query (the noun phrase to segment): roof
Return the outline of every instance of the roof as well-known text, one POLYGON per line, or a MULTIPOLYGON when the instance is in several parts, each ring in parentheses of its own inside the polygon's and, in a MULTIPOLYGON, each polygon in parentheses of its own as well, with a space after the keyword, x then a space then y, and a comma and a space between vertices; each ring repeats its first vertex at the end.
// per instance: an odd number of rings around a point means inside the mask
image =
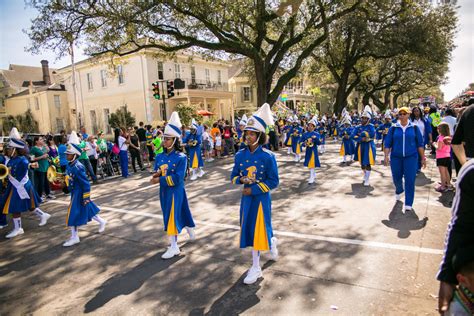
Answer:
MULTIPOLYGON (((29 85, 29 81, 33 81, 35 86, 45 85, 43 78, 42 67, 29 66, 10 64, 9 69, 7 70, 0 70, 0 74, 2 74, 5 80, 10 86, 18 88, 25 87, 24 83, 28 82, 27 86, 29 85)), ((53 73, 55 73, 55 69, 49 67, 50 77, 52 82, 57 82, 57 76, 53 73)))
MULTIPOLYGON (((54 83, 49 86, 41 86, 33 87, 33 93, 35 93, 45 91, 66 91, 65 86, 61 84, 54 83)), ((12 95, 7 98, 11 98, 19 96, 28 95, 29 93, 29 88, 18 93, 12 95)))

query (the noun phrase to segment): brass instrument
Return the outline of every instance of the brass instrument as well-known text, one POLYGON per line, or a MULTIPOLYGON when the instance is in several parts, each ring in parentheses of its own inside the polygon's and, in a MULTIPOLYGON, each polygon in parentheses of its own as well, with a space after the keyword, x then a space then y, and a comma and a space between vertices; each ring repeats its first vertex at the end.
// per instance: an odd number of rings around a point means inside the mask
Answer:
POLYGON ((312 138, 310 138, 306 140, 306 145, 308 148, 312 148, 314 146, 314 142, 313 142, 312 138))
POLYGON ((237 141, 235 142, 239 141, 239 139, 238 134, 234 133, 233 135, 234 141, 237 141))
POLYGON ((297 130, 293 132, 293 136, 298 137, 299 136, 299 132, 297 130))
POLYGON ((197 140, 189 140, 188 143, 189 146, 193 147, 197 145, 197 140))
POLYGON ((48 182, 53 183, 60 184, 64 184, 65 182, 65 175, 61 173, 57 172, 56 167, 52 165, 48 168, 47 172, 47 176, 48 182))
POLYGON ((8 176, 10 172, 8 167, 6 165, 2 164, 0 164, 0 180, 2 183, 3 188, 5 188, 7 186, 8 176))

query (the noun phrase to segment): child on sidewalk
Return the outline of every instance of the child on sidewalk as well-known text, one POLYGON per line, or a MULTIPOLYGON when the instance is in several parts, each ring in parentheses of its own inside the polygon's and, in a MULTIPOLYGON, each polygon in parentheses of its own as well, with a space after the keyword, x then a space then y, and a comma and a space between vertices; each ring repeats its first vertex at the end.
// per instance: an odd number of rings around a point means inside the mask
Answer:
POLYGON ((451 181, 448 168, 449 169, 451 165, 451 146, 445 143, 446 138, 450 138, 450 132, 448 123, 442 122, 437 127, 439 135, 437 141, 434 145, 436 149, 436 164, 439 170, 441 181, 439 186, 437 186, 435 190, 439 192, 444 192, 451 188, 451 181))

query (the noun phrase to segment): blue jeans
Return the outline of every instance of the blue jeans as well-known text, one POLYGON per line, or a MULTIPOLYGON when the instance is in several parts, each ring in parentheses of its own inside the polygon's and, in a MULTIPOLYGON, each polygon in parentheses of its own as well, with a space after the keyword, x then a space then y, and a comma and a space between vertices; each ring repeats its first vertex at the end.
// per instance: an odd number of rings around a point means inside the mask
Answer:
POLYGON ((127 178, 129 174, 128 173, 128 152, 125 150, 121 150, 119 154, 120 163, 122 175, 122 177, 127 178))
POLYGON ((391 167, 393 182, 395 186, 396 190, 396 194, 402 194, 405 190, 405 206, 413 206, 414 197, 415 191, 415 183, 417 171, 418 163, 418 154, 416 154, 408 157, 391 157, 391 167), (403 186, 403 177, 405 181, 403 186))
POLYGON ((89 160, 90 159, 79 159, 82 165, 83 164, 86 169, 86 171, 90 176, 92 178, 93 182, 96 182, 97 180, 97 178, 94 172, 91 164, 89 160))

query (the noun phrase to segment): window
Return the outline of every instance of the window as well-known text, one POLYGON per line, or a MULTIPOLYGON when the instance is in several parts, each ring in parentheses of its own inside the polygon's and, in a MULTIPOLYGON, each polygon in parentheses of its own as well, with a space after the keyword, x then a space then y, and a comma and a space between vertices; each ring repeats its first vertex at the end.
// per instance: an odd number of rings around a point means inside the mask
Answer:
POLYGON ((29 110, 31 110, 31 105, 29 97, 27 100, 26 98, 27 108, 29 110))
POLYGON ((252 102, 252 92, 251 87, 247 86, 242 88, 242 101, 245 102, 252 102))
POLYGON ((109 109, 103 109, 104 117, 104 125, 106 130, 106 134, 110 134, 111 132, 111 128, 109 124, 109 113, 110 115, 109 109))
POLYGON ((158 78, 159 80, 163 80, 164 78, 164 76, 163 63, 158 61, 157 64, 158 74, 158 78))
POLYGON ((175 71, 175 78, 180 78, 181 68, 179 64, 175 63, 174 65, 175 71))
POLYGON ((167 120, 166 109, 165 105, 162 103, 160 103, 160 106, 161 118, 164 122, 165 121, 167 120))
POLYGON ((93 74, 89 73, 87 75, 87 87, 90 91, 91 90, 95 87, 92 84, 92 75, 93 74))
POLYGON ((98 131, 97 124, 97 119, 95 110, 91 110, 90 113, 91 122, 92 128, 92 134, 97 134, 97 129, 98 131))
POLYGON ((59 109, 60 109, 61 106, 60 95, 54 95, 54 103, 56 108, 59 109))
POLYGON ((210 71, 209 69, 205 69, 205 74, 206 82, 209 86, 211 82, 210 79, 210 71))
POLYGON ((217 70, 217 82, 220 86, 222 83, 221 70, 217 70))
POLYGON ((117 68, 118 78, 118 82, 119 84, 123 84, 124 82, 123 65, 118 65, 117 68))
POLYGON ((192 84, 196 84, 196 76, 195 67, 193 66, 191 66, 191 80, 192 84))
POLYGON ((40 109, 39 100, 39 98, 37 97, 35 97, 35 109, 38 110, 40 109))
POLYGON ((64 122, 62 118, 56 118, 56 132, 59 133, 63 130, 64 130, 64 122))
POLYGON ((102 70, 100 71, 101 77, 101 81, 102 87, 107 87, 107 75, 106 70, 102 70))

